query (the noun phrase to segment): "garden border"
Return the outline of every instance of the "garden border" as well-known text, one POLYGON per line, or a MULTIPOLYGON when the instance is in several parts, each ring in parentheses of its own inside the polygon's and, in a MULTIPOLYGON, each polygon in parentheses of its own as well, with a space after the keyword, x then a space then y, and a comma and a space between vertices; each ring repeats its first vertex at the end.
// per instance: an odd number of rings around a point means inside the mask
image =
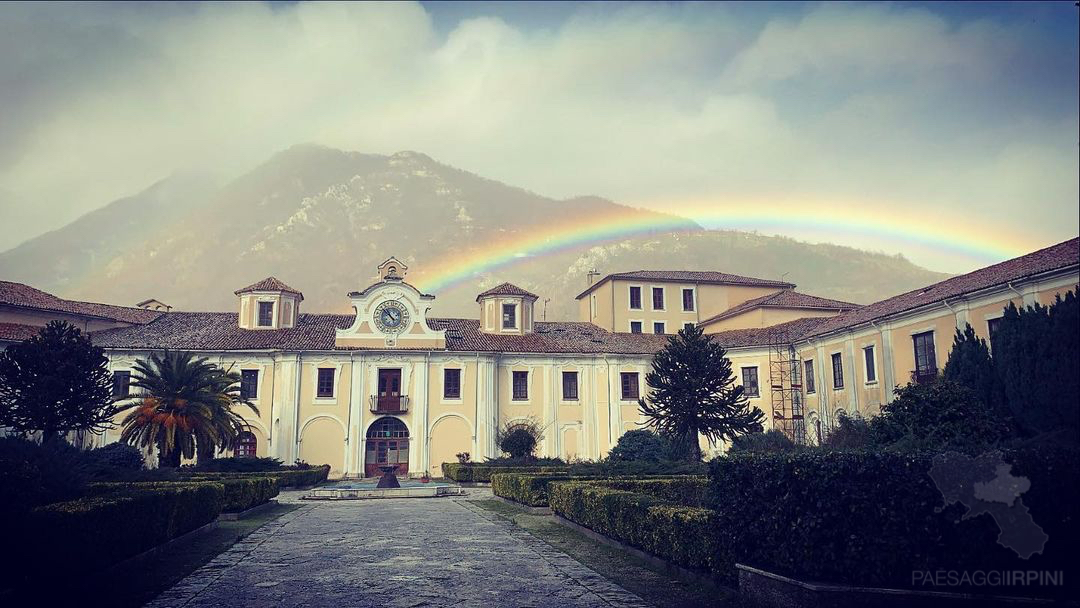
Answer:
POLYGON ((549 516, 554 514, 550 507, 551 506, 534 506, 526 505, 516 501, 493 494, 491 495, 495 499, 523 510, 532 515, 544 515, 549 516))
POLYGON ((218 521, 235 521, 259 514, 279 504, 276 498, 272 498, 266 502, 243 511, 239 512, 222 512, 218 517, 218 521))

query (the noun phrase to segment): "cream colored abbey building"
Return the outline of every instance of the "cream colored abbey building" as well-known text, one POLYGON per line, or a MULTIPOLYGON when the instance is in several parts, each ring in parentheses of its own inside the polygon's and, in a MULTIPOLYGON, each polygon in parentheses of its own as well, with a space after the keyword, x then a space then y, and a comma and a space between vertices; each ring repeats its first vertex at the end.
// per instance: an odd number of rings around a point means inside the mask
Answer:
MULTIPOLYGON (((407 265, 392 257, 378 267, 378 281, 347 296, 356 314, 344 315, 305 312, 302 291, 271 277, 236 291, 236 310, 228 313, 171 311, 156 299, 144 309, 66 301, 18 283, 0 282, 0 343, 25 338, 48 318, 81 319, 108 355, 119 395, 135 361, 158 349, 190 350, 242 373, 244 389, 262 413, 257 417, 245 410, 251 427, 243 452, 332 465, 332 476, 371 476, 378 465, 397 464, 401 472, 438 474, 441 464, 466 451, 476 460, 498 455, 494 431, 507 421, 534 417, 545 426, 541 455, 588 459, 602 458, 624 432, 641 426, 636 399, 647 391, 644 379, 653 355, 672 333, 691 323, 700 326, 728 349, 735 372, 772 425, 813 444, 833 426, 839 414, 875 415, 894 387, 933 375, 947 360, 955 329, 969 322, 980 336, 990 336, 1005 304, 1047 303, 1080 283, 1078 239, 1073 240, 863 307, 799 293, 793 284, 713 272, 643 270, 599 277, 578 295, 579 321, 537 322, 533 306, 539 297, 507 282, 477 295, 477 319, 435 317, 436 298, 409 285, 407 265)), ((115 429, 98 440, 116 441, 115 429)), ((710 453, 724 448, 707 444, 710 453)))

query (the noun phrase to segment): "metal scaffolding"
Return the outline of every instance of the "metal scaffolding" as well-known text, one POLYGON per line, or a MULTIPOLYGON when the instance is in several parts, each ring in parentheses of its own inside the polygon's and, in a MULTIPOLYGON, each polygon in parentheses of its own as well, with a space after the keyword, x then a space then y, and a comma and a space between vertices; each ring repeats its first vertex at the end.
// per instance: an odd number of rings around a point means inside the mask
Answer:
POLYGON ((784 330, 778 330, 770 333, 770 380, 773 428, 781 431, 796 444, 804 446, 807 442, 806 425, 804 415, 802 372, 802 364, 796 348, 784 330))

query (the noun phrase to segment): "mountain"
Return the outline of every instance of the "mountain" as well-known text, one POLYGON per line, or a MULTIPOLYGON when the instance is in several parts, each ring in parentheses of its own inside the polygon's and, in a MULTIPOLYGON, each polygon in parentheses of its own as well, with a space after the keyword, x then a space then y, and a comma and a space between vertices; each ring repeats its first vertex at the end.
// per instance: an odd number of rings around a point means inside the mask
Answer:
POLYGON ((251 171, 218 188, 210 180, 173 176, 130 198, 118 200, 66 226, 0 254, 0 277, 21 282, 70 298, 128 304, 152 297, 185 310, 234 310, 235 290, 272 274, 305 293, 304 311, 347 312, 346 293, 369 284, 379 263, 391 254, 408 263, 412 272, 452 255, 478 251, 494 240, 528 236, 557 218, 613 215, 634 220, 634 225, 657 225, 656 231, 599 244, 571 247, 477 275, 456 286, 438 291, 434 314, 444 316, 476 316, 475 293, 506 280, 539 294, 548 319, 574 319, 577 308, 573 297, 586 286, 585 274, 593 267, 603 273, 640 269, 708 269, 768 278, 784 278, 812 294, 865 303, 940 280, 944 275, 917 267, 901 257, 742 232, 706 230, 689 220, 624 206, 595 196, 555 200, 450 167, 414 151, 378 156, 303 144, 283 151, 251 171))

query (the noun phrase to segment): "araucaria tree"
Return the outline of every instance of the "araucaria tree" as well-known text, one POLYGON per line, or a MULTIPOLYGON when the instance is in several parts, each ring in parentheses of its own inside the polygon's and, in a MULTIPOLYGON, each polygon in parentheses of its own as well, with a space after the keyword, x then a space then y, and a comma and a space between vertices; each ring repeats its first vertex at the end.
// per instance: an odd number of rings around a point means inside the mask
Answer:
POLYGON ((210 363, 204 358, 195 359, 191 353, 167 351, 136 362, 132 386, 140 389, 140 394, 122 409, 132 411, 124 418, 120 440, 144 448, 157 447, 161 466, 179 466, 182 457, 191 458, 197 453, 203 462, 219 450, 235 449, 240 434, 249 426, 233 408, 242 405, 248 407, 258 416, 258 409, 240 394, 240 375, 210 363))
POLYGON ((687 327, 670 338, 667 345, 653 357, 652 370, 645 376, 649 391, 639 402, 640 409, 648 421, 648 425, 675 442, 677 452, 684 458, 694 460, 701 458, 699 435, 714 440, 730 440, 744 434, 763 431, 764 414, 760 409, 751 406, 742 386, 736 385, 731 363, 722 347, 698 327, 687 327))
POLYGON ((36 335, 0 353, 0 425, 23 433, 40 432, 43 443, 48 443, 60 435, 72 431, 99 431, 108 426, 117 411, 111 393, 111 378, 102 349, 96 347, 75 327, 62 321, 52 321, 36 335))

